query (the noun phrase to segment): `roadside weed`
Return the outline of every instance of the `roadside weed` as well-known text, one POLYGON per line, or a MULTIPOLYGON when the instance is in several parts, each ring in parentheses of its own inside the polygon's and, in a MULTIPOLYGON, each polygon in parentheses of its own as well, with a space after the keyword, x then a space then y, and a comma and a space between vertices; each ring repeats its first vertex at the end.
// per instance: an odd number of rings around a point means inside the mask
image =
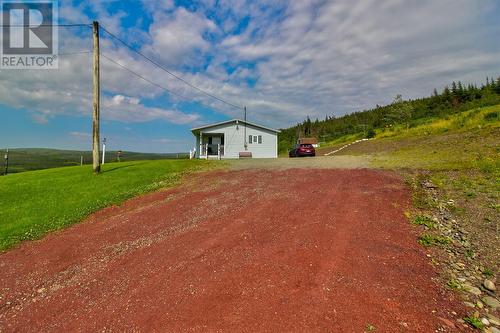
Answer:
POLYGON ((450 289, 457 290, 461 288, 460 284, 454 279, 450 279, 447 283, 447 284, 450 289))
POLYGON ((435 227, 434 221, 429 217, 424 215, 418 215, 412 220, 412 224, 417 225, 423 225, 428 228, 431 229, 435 227))
POLYGON ((366 332, 373 332, 377 329, 376 328, 375 326, 371 324, 367 324, 366 327, 366 332))
POLYGON ((424 234, 419 237, 419 238, 418 242, 422 245, 426 247, 429 247, 435 245, 446 245, 450 243, 451 241, 449 238, 440 236, 436 236, 428 234, 424 234))
POLYGON ((469 324, 475 328, 478 329, 483 329, 484 325, 479 318, 471 317, 467 317, 463 318, 465 322, 469 324))

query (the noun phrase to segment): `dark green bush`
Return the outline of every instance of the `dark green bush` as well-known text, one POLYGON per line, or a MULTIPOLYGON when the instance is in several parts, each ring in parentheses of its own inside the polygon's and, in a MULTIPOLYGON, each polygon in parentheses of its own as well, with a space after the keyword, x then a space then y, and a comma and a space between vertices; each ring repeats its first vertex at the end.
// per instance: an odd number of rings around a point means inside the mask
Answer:
POLYGON ((487 121, 494 121, 499 119, 499 112, 493 111, 494 112, 490 112, 485 115, 484 118, 487 121))

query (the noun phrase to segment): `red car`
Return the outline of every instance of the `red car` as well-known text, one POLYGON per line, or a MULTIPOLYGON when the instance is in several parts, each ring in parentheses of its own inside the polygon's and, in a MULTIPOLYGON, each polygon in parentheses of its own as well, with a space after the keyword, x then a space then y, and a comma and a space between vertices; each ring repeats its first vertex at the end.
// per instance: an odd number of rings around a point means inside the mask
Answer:
POLYGON ((311 145, 313 144, 297 144, 296 146, 289 151, 289 157, 298 157, 311 156, 315 156, 315 148, 311 145))

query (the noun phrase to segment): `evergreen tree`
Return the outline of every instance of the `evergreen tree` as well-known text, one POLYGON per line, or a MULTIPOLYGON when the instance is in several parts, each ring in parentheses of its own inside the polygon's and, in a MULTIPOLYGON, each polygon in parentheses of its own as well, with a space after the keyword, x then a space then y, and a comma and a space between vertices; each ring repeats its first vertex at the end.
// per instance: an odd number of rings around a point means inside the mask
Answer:
POLYGON ((495 89, 494 87, 494 91, 498 94, 500 94, 500 75, 497 79, 495 89))
POLYGON ((451 94, 450 92, 450 88, 449 90, 448 86, 446 86, 443 91, 443 98, 444 96, 445 100, 449 100, 451 94))
POLYGON ((304 124, 304 135, 307 137, 311 135, 312 130, 311 121, 309 116, 307 116, 307 118, 304 124))
POLYGON ((452 83, 451 90, 451 92, 453 96, 457 96, 458 91, 457 86, 457 85, 454 80, 452 83))
POLYGON ((462 102, 466 100, 466 95, 465 90, 461 82, 462 81, 458 81, 457 88, 457 95, 458 97, 460 102, 462 102))

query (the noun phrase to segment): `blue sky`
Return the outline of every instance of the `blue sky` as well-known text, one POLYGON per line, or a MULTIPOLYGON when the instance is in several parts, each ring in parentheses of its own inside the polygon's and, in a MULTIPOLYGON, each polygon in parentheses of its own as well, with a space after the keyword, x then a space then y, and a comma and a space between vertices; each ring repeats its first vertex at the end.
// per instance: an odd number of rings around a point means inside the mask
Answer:
MULTIPOLYGON (((88 23, 96 19, 107 29, 186 80, 235 104, 248 106, 249 120, 282 129, 309 117, 322 119, 327 115, 340 115, 390 102, 397 93, 411 99, 429 95, 435 87, 439 89, 454 80, 476 83, 500 74, 500 2, 493 0, 374 0, 270 1, 218 0, 187 1, 159 0, 82 1, 60 0, 59 16, 61 23, 88 23)), ((228 106, 196 91, 144 61, 102 33, 102 53, 172 91, 172 95, 134 76, 102 58, 102 136, 107 137, 110 149, 156 152, 186 151, 195 144, 189 129, 202 124, 242 116, 242 111, 228 106)), ((0 147, 47 147, 71 149, 91 149, 91 64, 90 53, 61 57, 59 70, 0 70, 0 147)), ((92 50, 91 31, 87 28, 60 28, 60 53, 92 50)))

